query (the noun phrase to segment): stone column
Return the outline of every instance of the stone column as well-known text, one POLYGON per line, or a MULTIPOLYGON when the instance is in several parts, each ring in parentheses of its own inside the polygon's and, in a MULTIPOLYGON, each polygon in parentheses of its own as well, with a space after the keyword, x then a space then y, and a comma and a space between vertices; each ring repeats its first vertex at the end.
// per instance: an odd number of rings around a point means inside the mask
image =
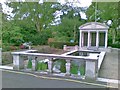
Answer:
POLYGON ((82 42, 81 41, 82 46, 81 44, 82 48, 84 45, 84 32, 82 32, 82 38, 81 36, 82 42))
POLYGON ((88 31, 88 47, 90 47, 90 31, 88 31))
POLYGON ((52 59, 49 59, 48 64, 49 73, 52 73, 52 66, 53 62, 52 59))
POLYGON ((24 68, 24 60, 23 56, 21 56, 18 54, 13 54, 13 69, 15 70, 19 70, 24 68))
POLYGON ((66 75, 69 76, 70 76, 70 64, 71 66, 70 60, 66 60, 67 64, 66 62, 66 75))
POLYGON ((80 35, 79 46, 81 49, 82 45, 82 31, 80 29, 80 35))
POLYGON ((2 65, 2 48, 0 48, 0 65, 2 65))
POLYGON ((108 38, 108 31, 106 31, 105 34, 105 48, 107 48, 107 44, 108 38))
POLYGON ((90 34, 89 40, 90 38, 89 42, 90 47, 91 45, 91 34, 93 33, 90 33, 90 34))
POLYGON ((97 73, 96 75, 97 72, 98 67, 97 69, 98 64, 97 66, 97 61, 98 60, 94 61, 89 60, 91 61, 87 60, 86 63, 86 64, 85 77, 89 79, 96 79, 97 73))
POLYGON ((96 34, 96 47, 99 47, 99 31, 97 31, 96 34))

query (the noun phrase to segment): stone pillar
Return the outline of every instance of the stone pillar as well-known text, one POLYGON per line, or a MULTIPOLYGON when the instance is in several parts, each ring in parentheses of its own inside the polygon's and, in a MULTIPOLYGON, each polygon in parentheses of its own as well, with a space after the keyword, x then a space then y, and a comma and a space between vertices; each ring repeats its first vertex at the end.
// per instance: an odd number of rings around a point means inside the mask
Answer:
POLYGON ((96 34, 96 47, 99 47, 99 31, 97 31, 96 34))
POLYGON ((21 56, 18 54, 13 54, 13 69, 15 70, 19 70, 24 68, 24 60, 23 56, 21 56))
POLYGON ((69 76, 70 76, 70 64, 71 66, 70 60, 66 60, 67 64, 66 62, 66 75, 69 76))
POLYGON ((0 48, 0 65, 2 65, 2 48, 0 48))
POLYGON ((64 45, 63 48, 64 51, 68 50, 67 49, 67 45, 64 45))
POLYGON ((49 59, 48 64, 49 73, 52 73, 52 66, 53 62, 52 59, 49 59))
POLYGON ((90 47, 90 31, 88 31, 88 43, 87 47, 90 47))
POLYGON ((90 34, 89 40, 90 38, 89 42, 90 47, 91 45, 91 34, 93 33, 90 33, 90 34))
POLYGON ((80 37, 79 44, 79 48, 83 47, 82 46, 82 31, 80 29, 80 37))
POLYGON ((108 31, 106 31, 105 34, 105 48, 107 48, 107 44, 108 38, 108 31))
POLYGON ((96 79, 97 75, 97 71, 98 69, 97 66, 98 68, 97 60, 95 61, 91 61, 87 60, 86 63, 85 77, 89 79, 96 79))
POLYGON ((78 48, 78 45, 75 45, 75 50, 78 50, 79 46, 78 48))
POLYGON ((82 42, 81 41, 82 46, 81 44, 82 48, 84 45, 84 32, 82 32, 82 38, 81 36, 82 42))
POLYGON ((34 57, 36 58, 32 60, 32 70, 35 71, 37 70, 37 57, 34 57))

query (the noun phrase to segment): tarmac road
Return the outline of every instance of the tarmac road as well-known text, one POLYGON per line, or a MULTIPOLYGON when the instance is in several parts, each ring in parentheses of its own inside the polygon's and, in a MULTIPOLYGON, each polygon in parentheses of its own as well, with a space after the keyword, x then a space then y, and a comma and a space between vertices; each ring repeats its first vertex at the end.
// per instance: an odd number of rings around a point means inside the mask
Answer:
POLYGON ((90 86, 90 84, 79 82, 74 82, 67 80, 69 81, 64 80, 60 80, 46 79, 42 78, 29 75, 25 74, 15 73, 14 72, 2 71, 2 88, 106 88, 104 85, 103 87, 101 83, 100 85, 98 84, 99 85, 94 84, 96 85, 92 84, 90 86))

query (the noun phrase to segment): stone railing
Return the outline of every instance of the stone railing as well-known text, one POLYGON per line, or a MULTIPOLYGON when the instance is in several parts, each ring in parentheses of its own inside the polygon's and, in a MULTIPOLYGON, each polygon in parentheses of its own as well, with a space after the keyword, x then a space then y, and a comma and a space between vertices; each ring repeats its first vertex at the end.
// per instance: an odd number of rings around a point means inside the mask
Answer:
POLYGON ((63 48, 64 51, 68 51, 77 50, 79 49, 78 45, 72 46, 70 46, 64 45, 63 48))
POLYGON ((92 57, 94 56, 86 56, 88 57, 82 56, 77 56, 63 55, 65 54, 61 55, 51 54, 35 53, 30 53, 36 50, 29 51, 31 50, 28 51, 16 52, 12 52, 13 58, 13 69, 18 70, 23 69, 24 67, 24 56, 31 57, 33 57, 32 64, 32 70, 35 70, 36 64, 36 59, 34 58, 39 57, 44 57, 48 59, 49 60, 48 63, 48 67, 49 73, 52 73, 52 67, 54 59, 62 59, 66 60, 66 66, 65 64, 66 68, 66 75, 69 76, 71 75, 70 71, 71 63, 72 60, 76 60, 85 61, 85 77, 88 78, 96 79, 97 75, 96 73, 98 69, 98 57, 96 56, 92 57))

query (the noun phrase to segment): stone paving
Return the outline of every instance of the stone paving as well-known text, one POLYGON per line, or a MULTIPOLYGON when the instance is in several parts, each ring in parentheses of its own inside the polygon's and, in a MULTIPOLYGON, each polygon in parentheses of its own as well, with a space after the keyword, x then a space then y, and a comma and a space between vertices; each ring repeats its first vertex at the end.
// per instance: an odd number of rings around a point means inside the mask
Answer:
POLYGON ((118 79, 118 50, 115 49, 110 52, 107 52, 103 62, 101 68, 99 72, 99 77, 111 79, 118 79))

